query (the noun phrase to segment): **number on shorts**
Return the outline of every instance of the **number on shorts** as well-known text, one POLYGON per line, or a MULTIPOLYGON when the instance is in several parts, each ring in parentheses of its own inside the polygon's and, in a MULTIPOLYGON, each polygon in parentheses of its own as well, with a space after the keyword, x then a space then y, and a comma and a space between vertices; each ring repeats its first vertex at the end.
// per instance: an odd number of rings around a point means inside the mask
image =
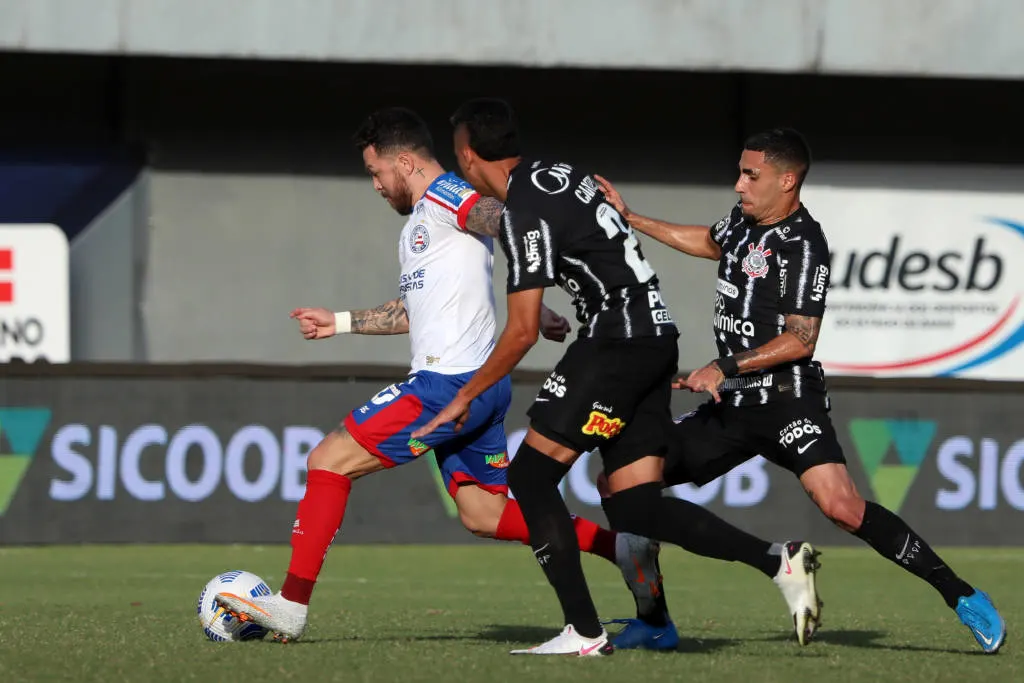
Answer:
POLYGON ((646 260, 641 256, 637 239, 631 227, 623 221, 619 213, 608 203, 601 203, 597 208, 597 220, 609 239, 613 239, 620 233, 626 236, 623 244, 626 262, 633 271, 639 282, 646 282, 656 275, 653 269, 646 260))
POLYGON ((378 392, 371 400, 372 403, 379 406, 388 403, 398 397, 402 393, 395 383, 378 392))

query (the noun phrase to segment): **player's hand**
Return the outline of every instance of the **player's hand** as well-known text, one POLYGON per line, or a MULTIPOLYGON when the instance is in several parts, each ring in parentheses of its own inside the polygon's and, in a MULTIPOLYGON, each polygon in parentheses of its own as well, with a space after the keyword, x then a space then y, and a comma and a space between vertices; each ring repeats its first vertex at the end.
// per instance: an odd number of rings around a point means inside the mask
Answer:
POLYGON ((334 313, 324 308, 297 308, 291 312, 290 318, 298 320, 301 333, 305 339, 310 340, 327 338, 336 335, 335 318, 334 313))
POLYGON ((597 182, 607 202, 613 206, 622 216, 628 218, 630 211, 620 194, 612 184, 608 180, 601 176, 595 174, 594 178, 597 182))
MULTIPOLYGON (((685 387, 696 393, 707 391, 712 395, 716 403, 722 402, 718 389, 726 378, 716 363, 712 362, 705 366, 692 372, 682 384, 685 387)), ((675 386, 679 379, 672 385, 675 386)))
POLYGON ((430 434, 442 426, 450 422, 455 422, 454 431, 459 433, 469 417, 470 401, 457 396, 429 422, 411 434, 411 438, 420 439, 430 434))
POLYGON ((542 336, 546 339, 558 342, 563 342, 571 330, 571 326, 568 320, 554 311, 543 305, 540 316, 540 331, 542 336))

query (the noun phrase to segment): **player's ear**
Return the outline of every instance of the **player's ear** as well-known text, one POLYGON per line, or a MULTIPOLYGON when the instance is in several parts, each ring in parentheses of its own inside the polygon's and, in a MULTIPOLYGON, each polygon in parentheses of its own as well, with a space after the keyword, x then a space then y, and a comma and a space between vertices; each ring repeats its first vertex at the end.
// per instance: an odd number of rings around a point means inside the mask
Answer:
POLYGON ((395 163, 396 167, 405 175, 410 175, 414 172, 416 164, 411 154, 407 152, 401 152, 396 156, 395 163))
POLYGON ((781 185, 784 192, 791 192, 797 187, 797 174, 793 171, 786 171, 780 175, 780 179, 781 185))

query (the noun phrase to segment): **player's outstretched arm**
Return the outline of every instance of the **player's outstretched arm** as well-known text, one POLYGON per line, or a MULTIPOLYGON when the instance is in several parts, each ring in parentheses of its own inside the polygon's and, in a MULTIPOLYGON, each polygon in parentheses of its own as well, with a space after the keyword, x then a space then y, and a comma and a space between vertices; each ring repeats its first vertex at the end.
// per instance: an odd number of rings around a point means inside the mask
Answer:
POLYGON ((399 298, 380 305, 372 309, 351 311, 351 332, 356 334, 379 335, 405 334, 409 332, 409 318, 403 299, 399 298))
POLYGON ((718 389, 726 378, 739 374, 771 369, 773 367, 813 356, 821 326, 822 318, 818 317, 791 314, 785 316, 785 328, 782 333, 759 347, 730 356, 714 360, 705 366, 692 372, 687 379, 674 382, 674 388, 687 388, 696 392, 708 391, 715 397, 716 401, 720 400, 718 389))
POLYGON ((627 221, 636 230, 674 249, 693 256, 716 260, 720 259, 721 253, 719 245, 712 240, 710 227, 705 226, 676 224, 640 215, 631 211, 613 185, 607 179, 595 174, 595 178, 606 199, 627 221))
POLYGON ((299 322, 300 331, 305 339, 312 340, 328 338, 338 334, 350 333, 379 335, 408 333, 409 329, 408 313, 401 298, 384 303, 373 309, 350 311, 336 313, 324 308, 296 308, 289 316, 299 322))
POLYGON ((502 202, 492 197, 480 197, 470 210, 466 218, 465 229, 476 234, 493 237, 499 234, 503 206, 502 202))
POLYGON ((473 400, 512 371, 538 340, 543 287, 512 292, 508 296, 508 315, 505 327, 489 357, 473 376, 457 393, 454 399, 428 423, 411 434, 412 438, 420 439, 448 422, 456 422, 455 430, 459 431, 468 418, 470 405, 473 400))

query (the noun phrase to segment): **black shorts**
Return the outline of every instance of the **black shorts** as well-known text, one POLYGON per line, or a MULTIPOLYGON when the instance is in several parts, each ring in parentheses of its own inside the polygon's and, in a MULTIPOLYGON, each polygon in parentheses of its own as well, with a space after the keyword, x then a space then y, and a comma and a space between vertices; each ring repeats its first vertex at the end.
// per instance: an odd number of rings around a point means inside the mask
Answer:
POLYGON ((573 342, 545 382, 528 412, 532 428, 542 435, 578 452, 590 451, 600 448, 605 471, 610 473, 645 456, 666 454, 671 425, 671 382, 677 370, 678 352, 676 335, 627 339, 579 339, 573 342))
POLYGON ((723 403, 708 402, 681 418, 671 427, 672 435, 663 476, 668 486, 689 482, 701 486, 728 472, 743 462, 759 455, 799 476, 813 466, 829 463, 846 464, 845 458, 824 401, 813 398, 794 398, 761 405, 734 407, 723 398, 723 403))

